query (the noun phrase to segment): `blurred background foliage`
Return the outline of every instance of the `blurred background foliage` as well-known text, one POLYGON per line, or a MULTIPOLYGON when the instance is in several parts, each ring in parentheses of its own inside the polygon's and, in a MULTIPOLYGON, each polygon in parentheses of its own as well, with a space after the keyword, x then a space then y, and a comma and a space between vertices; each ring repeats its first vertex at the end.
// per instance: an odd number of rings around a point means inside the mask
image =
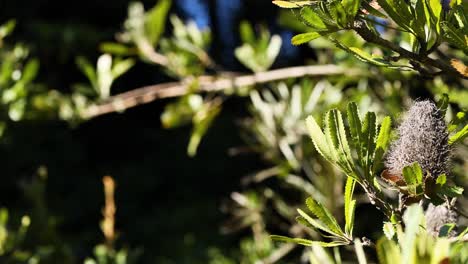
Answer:
MULTIPOLYGON (((400 113, 415 99, 441 99, 443 94, 449 95, 448 120, 452 120, 459 112, 468 108, 467 80, 444 75, 426 76, 408 68, 385 67, 364 62, 377 59, 350 55, 345 47, 361 47, 364 52, 388 56, 387 52, 349 31, 337 32, 333 40, 320 38, 301 46, 291 45, 293 34, 308 32, 309 28, 290 10, 281 10, 269 1, 215 0, 162 0, 137 2, 119 1, 66 2, 62 1, 0 1, 0 153, 3 167, 0 203, 0 263, 206 263, 217 264, 240 263, 308 263, 310 249, 316 256, 325 254, 318 248, 307 249, 271 241, 268 234, 282 233, 293 236, 318 238, 319 234, 296 223, 296 209, 310 196, 324 205, 342 222, 344 175, 318 155, 306 132, 304 120, 309 114, 317 119, 333 107, 344 110, 348 102, 355 101, 361 112, 375 111, 379 119, 388 114, 398 121, 400 113), (100 183, 103 175, 112 175, 112 183, 100 183), (274 69, 285 70, 267 74, 274 69)), ((365 217, 366 221, 356 221, 355 234, 377 240, 380 236, 383 215, 371 206, 360 191, 356 191, 357 214, 365 217)), ((453 180, 466 187, 467 145, 466 139, 453 153, 453 180)), ((388 39, 403 46, 415 45, 409 34, 401 34, 384 26, 378 31, 388 39)), ((441 57, 456 58, 466 65, 466 51, 459 47, 443 44, 441 57)), ((355 255, 343 249, 342 258, 355 255)), ((460 208, 466 207, 466 199, 460 199, 460 208)), ((458 123, 466 122, 466 117, 460 115, 458 123)), ((466 218, 461 218, 460 225, 466 225, 466 218)))

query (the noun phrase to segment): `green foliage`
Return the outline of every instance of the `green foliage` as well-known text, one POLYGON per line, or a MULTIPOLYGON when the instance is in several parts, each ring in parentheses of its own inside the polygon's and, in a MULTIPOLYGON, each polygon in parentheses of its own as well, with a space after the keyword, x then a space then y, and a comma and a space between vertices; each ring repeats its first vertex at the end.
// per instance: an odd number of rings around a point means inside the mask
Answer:
POLYGON ((130 59, 120 60, 122 59, 117 59, 113 60, 111 55, 107 54, 104 54, 99 57, 97 61, 96 68, 94 68, 88 60, 83 57, 78 57, 76 61, 77 64, 80 69, 86 76, 90 82, 94 91, 97 95, 100 100, 104 100, 108 98, 111 94, 111 86, 115 79, 116 79, 126 72, 135 64, 134 60, 130 59))
POLYGON ((265 29, 261 29, 258 39, 255 38, 254 28, 247 22, 245 21, 240 24, 240 36, 244 44, 241 46, 235 49, 235 56, 242 64, 254 72, 259 72, 267 70, 271 67, 280 51, 282 42, 280 36, 275 35, 270 38, 269 32, 265 29))
MULTIPOLYGON (((13 121, 18 121, 24 118, 26 110, 32 91, 33 84, 32 83, 38 72, 39 68, 39 61, 36 59, 32 59, 28 58, 29 54, 29 50, 22 44, 17 44, 11 47, 6 46, 4 42, 4 38, 11 34, 15 26, 15 21, 11 20, 0 26, 0 99, 3 106, 2 112, 6 112, 7 118, 13 121)), ((5 126, 5 119, 1 121, 0 135, 2 134, 5 126)))
POLYGON ((128 252, 128 250, 124 249, 117 251, 102 244, 99 244, 94 249, 94 258, 87 258, 84 262, 84 264, 130 264, 137 263, 138 258, 141 252, 137 251, 132 251, 128 252))
POLYGON ((298 222, 308 227, 320 230, 326 236, 333 240, 329 242, 319 241, 313 241, 301 238, 291 238, 283 236, 273 235, 270 237, 274 240, 284 242, 295 243, 307 246, 318 245, 325 247, 332 247, 350 244, 353 240, 352 232, 354 223, 355 200, 351 200, 354 187, 354 180, 351 177, 347 184, 345 194, 345 231, 342 230, 337 221, 328 210, 320 203, 311 198, 306 199, 306 203, 307 207, 312 214, 318 219, 316 220, 300 209, 297 210, 300 216, 296 218, 298 222))
POLYGON ((22 245, 31 222, 31 219, 26 215, 21 218, 19 227, 15 230, 10 227, 9 220, 9 211, 5 208, 0 208, 0 259, 4 263, 15 263, 24 262, 29 260, 38 259, 33 253, 21 249, 22 245))
POLYGON ((173 36, 170 38, 163 38, 160 43, 161 47, 161 51, 167 58, 167 62, 166 69, 170 75, 180 78, 199 75, 203 73, 206 67, 214 67, 213 62, 206 51, 211 42, 211 34, 209 29, 199 29, 194 22, 189 22, 185 25, 177 16, 171 15, 170 20, 173 27, 173 36))
POLYGON ((124 32, 120 35, 119 40, 124 44, 118 43, 112 43, 108 42, 101 45, 101 49, 105 52, 117 55, 131 55, 135 53, 135 47, 139 56, 155 63, 161 63, 160 57, 156 53, 155 48, 158 44, 164 30, 166 18, 171 5, 172 0, 161 0, 151 9, 145 12, 142 2, 134 2, 129 5, 128 12, 128 16, 124 24, 124 32))
POLYGON ((338 167, 348 176, 353 178, 361 184, 368 184, 374 181, 374 174, 376 165, 373 164, 376 157, 379 162, 388 145, 391 131, 390 126, 390 118, 386 117, 378 130, 376 124, 376 117, 374 113, 368 112, 362 122, 355 103, 349 103, 347 112, 349 127, 349 132, 345 127, 341 112, 335 109, 328 112, 324 118, 325 130, 323 131, 312 116, 308 117, 306 122, 310 136, 318 152, 330 162, 338 167), (350 141, 353 147, 353 154, 348 143, 348 134, 351 134, 350 141))
POLYGON ((466 247, 467 243, 457 239, 449 239, 443 236, 437 237, 433 237, 426 233, 424 229, 425 224, 423 210, 417 205, 412 205, 407 210, 403 218, 405 226, 403 233, 401 225, 397 226, 399 242, 383 237, 377 241, 376 247, 379 263, 385 264, 398 262, 399 263, 442 263, 446 261, 450 261, 450 263, 463 263, 466 259, 461 259, 457 251, 461 248, 466 247))
MULTIPOLYGON (((404 168, 402 172, 404 183, 397 186, 401 197, 405 197, 397 207, 385 201, 381 187, 377 180, 375 161, 381 162, 390 143, 391 125, 391 117, 385 117, 380 126, 376 127, 376 115, 369 111, 362 122, 355 103, 349 103, 348 108, 348 130, 339 111, 335 109, 329 111, 325 114, 324 123, 326 129, 322 130, 313 117, 308 117, 306 121, 308 131, 316 149, 323 157, 343 171, 347 176, 347 180, 344 195, 344 203, 345 233, 341 229, 336 220, 326 208, 320 203, 311 198, 307 199, 306 205, 318 220, 311 217, 303 211, 298 209, 299 216, 297 220, 304 225, 321 231, 323 235, 331 239, 331 242, 319 242, 301 238, 292 238, 281 236, 272 236, 272 239, 284 242, 295 243, 308 246, 317 245, 324 247, 338 246, 354 243, 359 263, 367 263, 366 257, 362 248, 363 242, 358 239, 353 239, 352 234, 356 201, 351 198, 357 181, 367 194, 370 200, 390 218, 392 222, 385 222, 383 226, 384 237, 377 244, 377 251, 380 263, 387 263, 391 260, 400 259, 400 263, 422 263, 426 260, 431 260, 437 263, 444 259, 449 258, 449 247, 458 242, 442 238, 433 239, 421 226, 425 226, 425 219, 422 209, 419 205, 410 205, 406 203, 410 198, 419 200, 423 198, 423 193, 434 203, 452 197, 459 196, 464 189, 451 185, 446 185, 447 179, 444 174, 436 178, 436 188, 427 182, 434 178, 425 176, 421 167, 417 162, 404 168), (392 240, 396 233, 401 249, 392 240), (401 221, 394 217, 404 210, 401 221), (348 133, 350 137, 352 148, 348 146, 348 133), (438 249, 427 248, 433 245, 438 249), (385 247, 388 251, 384 252, 385 247)), ((453 230, 454 224, 441 227, 440 235, 446 237, 453 230)))
MULTIPOLYGON (((332 1, 272 1, 278 6, 295 10, 297 18, 308 26, 310 32, 299 34, 292 38, 292 43, 296 45, 302 44, 324 36, 329 37, 337 46, 361 60, 377 66, 405 70, 412 69, 428 75, 432 70, 425 69, 428 56, 439 48, 444 42, 448 42, 466 53, 468 45, 468 37, 466 24, 468 20, 462 4, 456 1, 450 1, 450 7, 443 7, 441 1, 431 0, 418 0, 409 2, 397 0, 378 0, 378 7, 365 1, 353 0, 334 0, 332 1), (369 43, 377 45, 393 53, 399 53, 398 57, 394 57, 370 54, 363 50, 363 48, 347 45, 336 39, 338 31, 354 31, 369 43), (406 36, 411 47, 410 51, 403 47, 382 38, 376 28, 378 26, 383 26, 388 30, 394 30, 406 36), (383 22, 375 20, 375 16, 385 20, 383 22), (396 24, 397 28, 392 28, 392 23, 396 24), (396 61, 403 61, 395 65, 396 61)), ((440 60, 431 60, 430 66, 437 68, 446 74, 466 78, 466 73, 451 67, 447 61, 443 62, 446 58, 440 58, 440 60)))
MULTIPOLYGON (((253 263, 278 263, 297 245, 272 243, 267 230, 278 230, 288 236, 270 236, 275 240, 304 245, 303 256, 310 255, 310 263, 374 262, 366 259, 364 247, 375 244, 379 262, 438 263, 447 259, 454 263, 466 263, 466 230, 456 237, 454 224, 447 224, 440 228, 440 237, 435 238, 426 233, 423 209, 411 203, 454 204, 457 198, 463 207, 463 179, 458 178, 463 172, 467 131, 466 120, 466 76, 467 18, 462 1, 452 1, 449 9, 436 0, 378 0, 380 7, 373 2, 353 0, 309 1, 272 1, 295 16, 295 29, 301 33, 293 37, 292 43, 296 45, 308 43, 316 56, 309 60, 324 74, 312 72, 302 74, 299 68, 290 69, 281 82, 268 80, 269 70, 276 60, 282 44, 279 36, 270 34, 266 28, 246 21, 240 24, 239 31, 242 42, 235 52, 236 59, 253 72, 239 78, 240 73, 226 73, 209 54, 208 49, 213 44, 211 31, 169 14, 171 0, 159 0, 154 7, 145 11, 142 2, 130 3, 122 33, 116 35, 117 42, 103 42, 100 46, 104 54, 99 57, 95 66, 84 57, 77 57, 76 63, 91 85, 75 84, 68 95, 45 89, 34 81, 39 70, 39 60, 30 57, 25 45, 8 43, 4 38, 12 32, 15 22, 11 21, 0 27, 0 135, 9 122, 45 116, 76 122, 93 116, 103 106, 108 112, 117 112, 157 98, 160 91, 178 99, 168 103, 160 118, 164 128, 172 128, 192 124, 192 131, 186 153, 195 156, 202 138, 220 114, 224 102, 233 96, 249 96, 249 116, 241 120, 243 137, 248 146, 246 152, 253 152, 263 159, 253 173, 241 178, 243 193, 233 192, 231 204, 221 206, 232 216, 222 229, 225 233, 247 228, 250 237, 243 239, 236 254, 219 250, 209 251, 210 264, 253 263), (454 175, 425 175, 417 162, 405 167, 401 178, 396 181, 383 169, 383 160, 393 138, 391 122, 411 95, 444 94, 439 103, 440 111, 452 120, 448 127, 451 145, 460 144, 460 152, 455 154, 454 175), (159 66, 150 68, 163 71, 175 81, 158 86, 147 97, 147 88, 111 97, 113 82, 135 65, 137 56, 143 62, 159 66), (385 236, 374 243, 367 238, 358 239, 354 231, 365 225, 371 229, 376 223, 361 217, 367 212, 355 212, 363 193, 388 218, 381 229, 385 236), (357 74, 340 73, 336 76, 326 72, 333 65, 341 65, 346 69, 358 69, 357 74), (340 252, 348 249, 354 246, 356 258, 345 252, 343 262, 340 252), (291 209, 305 197, 307 209, 291 209), (369 64, 357 63, 348 53, 369 64), (424 79, 407 70, 418 71, 424 79), (324 114, 323 120, 313 118, 324 114), (301 76, 313 75, 310 80, 301 76), (172 30, 163 34, 166 27, 172 30), (332 252, 325 247, 334 247, 332 252)), ((60 222, 47 211, 44 182, 33 181, 25 185, 24 191, 34 205, 29 228, 28 216, 17 229, 5 220, 5 211, 0 211, 0 262, 11 263, 40 261, 46 263, 75 263, 68 242, 57 233, 60 222)), ((107 243, 96 245, 93 256, 86 259, 85 264, 136 263, 139 252, 107 243)), ((244 147, 229 152, 244 153, 244 147)), ((295 259, 296 249, 290 258, 295 259)))

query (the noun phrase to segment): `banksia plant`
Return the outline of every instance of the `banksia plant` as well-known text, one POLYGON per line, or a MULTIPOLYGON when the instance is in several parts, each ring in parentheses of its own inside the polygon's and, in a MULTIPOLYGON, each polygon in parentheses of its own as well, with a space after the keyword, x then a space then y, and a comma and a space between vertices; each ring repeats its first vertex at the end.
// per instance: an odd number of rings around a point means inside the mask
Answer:
MULTIPOLYGON (((300 237, 292 237, 275 235, 271 236, 273 240, 295 243, 315 248, 319 247, 334 247, 346 245, 354 245, 359 263, 366 263, 363 245, 375 245, 380 263, 449 263, 467 263, 466 258, 458 260, 455 256, 467 248, 468 228, 458 234, 455 230, 458 214, 462 214, 455 206, 457 197, 462 196, 463 190, 448 178, 450 150, 452 145, 465 139, 468 135, 468 125, 463 126, 459 120, 465 117, 465 112, 458 113, 456 118, 450 122, 450 130, 443 119, 449 100, 445 95, 439 103, 440 109, 431 101, 416 101, 405 114, 401 123, 397 129, 398 138, 392 142, 391 118, 387 116, 378 124, 376 114, 370 111, 361 117, 355 102, 348 104, 346 118, 337 108, 326 112, 321 127, 314 117, 310 116, 306 119, 306 126, 317 152, 346 175, 346 182, 343 195, 344 221, 338 221, 325 206, 311 197, 306 200, 307 211, 298 207, 298 222, 323 234, 326 240, 311 240, 300 237), (382 227, 384 236, 375 243, 366 237, 358 238, 353 234, 357 201, 354 196, 354 190, 359 187, 367 194, 370 203, 383 212, 387 218, 382 227), (430 204, 424 215, 423 204, 430 204), (398 191, 398 199, 395 199, 394 192, 388 191, 398 191), (381 174, 382 164, 387 168, 381 174)), ((311 263, 325 263, 320 261, 311 263)))
MULTIPOLYGON (((444 204, 436 206, 430 203, 425 213, 426 229, 428 233, 434 236, 438 236, 441 229, 444 225, 449 224, 453 224, 457 222, 457 216, 456 212, 444 204)), ((453 236, 456 233, 453 231, 448 234, 453 236)))
POLYGON ((388 174, 399 179, 403 179, 403 169, 417 162, 421 167, 424 177, 437 177, 440 175, 448 173, 448 163, 450 151, 448 140, 447 126, 443 118, 442 113, 433 102, 426 100, 424 101, 415 102, 405 115, 403 121, 398 128, 399 138, 392 143, 385 162, 388 174))

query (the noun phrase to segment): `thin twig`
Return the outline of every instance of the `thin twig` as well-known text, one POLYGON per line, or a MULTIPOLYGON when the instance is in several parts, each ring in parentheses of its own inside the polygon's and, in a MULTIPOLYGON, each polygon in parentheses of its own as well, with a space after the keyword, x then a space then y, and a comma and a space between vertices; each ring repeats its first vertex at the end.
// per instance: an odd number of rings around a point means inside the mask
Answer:
MULTIPOLYGON (((197 91, 206 92, 218 92, 228 89, 243 87, 291 78, 296 78, 306 76, 341 75, 364 75, 362 71, 355 69, 347 69, 334 65, 301 66, 285 68, 252 74, 229 77, 202 76, 197 79, 199 86, 197 91)), ((139 105, 149 103, 158 99, 176 97, 184 95, 189 92, 191 84, 186 82, 170 82, 142 87, 110 97, 105 101, 91 105, 81 113, 83 118, 87 119, 113 112, 120 112, 139 105)))

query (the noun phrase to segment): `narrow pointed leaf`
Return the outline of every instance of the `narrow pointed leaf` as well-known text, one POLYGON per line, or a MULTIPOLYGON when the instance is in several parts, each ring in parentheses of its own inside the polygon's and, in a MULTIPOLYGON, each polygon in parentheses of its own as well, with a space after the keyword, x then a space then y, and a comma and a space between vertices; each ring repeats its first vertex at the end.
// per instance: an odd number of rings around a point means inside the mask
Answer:
POLYGON ((462 129, 455 134, 449 138, 449 144, 452 145, 458 142, 460 142, 465 139, 468 135, 468 125, 465 125, 462 129))
POLYGON ((323 247, 332 247, 344 245, 346 245, 349 243, 342 241, 334 241, 330 242, 316 241, 300 238, 292 238, 284 236, 275 235, 271 235, 270 238, 275 241, 300 244, 306 246, 310 246, 317 245, 323 247))
POLYGON ((315 1, 283 1, 277 0, 279 1, 272 1, 273 3, 274 4, 282 8, 298 8, 304 6, 310 5, 315 1))
POLYGON ((363 154, 363 159, 365 166, 364 166, 366 177, 369 177, 369 170, 372 163, 373 156, 375 149, 376 126, 376 118, 375 113, 369 111, 366 115, 362 124, 362 129, 361 133, 363 136, 363 143, 361 146, 361 150, 363 154))
POLYGON ((299 45, 310 42, 311 41, 322 36, 322 34, 318 32, 307 32, 309 33, 304 33, 296 35, 292 38, 291 43, 294 45, 299 45))
POLYGON ((311 138, 317 151, 326 159, 331 162, 335 162, 334 156, 332 156, 332 154, 329 146, 328 146, 326 138, 323 132, 315 120, 312 116, 309 116, 306 120, 306 125, 309 135, 311 138))
POLYGON ((361 160, 363 155, 361 149, 361 145, 363 144, 363 140, 361 132, 362 130, 361 125, 361 121, 356 103, 353 102, 348 104, 347 110, 347 114, 350 131, 352 141, 353 145, 356 150, 358 155, 358 159, 361 160))
POLYGON ((275 241, 290 243, 294 243, 306 246, 311 246, 313 245, 313 241, 307 239, 297 238, 292 238, 284 236, 275 235, 271 235, 270 238, 275 241))
POLYGON ((355 17, 359 9, 359 8, 361 1, 359 0, 342 0, 341 3, 343 6, 347 16, 348 16, 348 19, 351 20, 355 17))
POLYGON ((354 215, 356 202, 357 201, 352 199, 354 191, 356 181, 352 178, 351 177, 347 177, 347 182, 346 180, 344 199, 345 199, 344 203, 345 215, 345 233, 349 235, 350 236, 352 236, 354 223, 354 215))
POLYGON ((323 30, 326 31, 327 27, 320 17, 316 14, 312 8, 308 7, 305 7, 301 9, 300 14, 301 17, 304 22, 310 27, 317 31, 323 30))
POLYGON ((341 234, 339 234, 333 231, 323 223, 320 221, 318 221, 316 220, 300 209, 297 209, 298 212, 302 218, 302 219, 306 221, 315 228, 332 235, 337 237, 341 237, 341 234))
POLYGON ((373 168, 373 172, 375 173, 379 167, 380 163, 381 162, 385 152, 388 148, 390 142, 391 130, 391 118, 388 116, 383 119, 383 120, 381 124, 379 132, 376 143, 376 147, 373 164, 374 164, 373 168))
POLYGON ((323 223, 333 232, 342 236, 343 232, 338 224, 336 220, 328 210, 320 203, 309 197, 310 198, 306 199, 306 204, 309 210, 323 223))
POLYGON ((165 26, 166 19, 171 5, 171 0, 160 0, 152 9, 148 11, 146 15, 145 26, 146 34, 150 43, 153 45, 157 44, 164 30, 165 26))

